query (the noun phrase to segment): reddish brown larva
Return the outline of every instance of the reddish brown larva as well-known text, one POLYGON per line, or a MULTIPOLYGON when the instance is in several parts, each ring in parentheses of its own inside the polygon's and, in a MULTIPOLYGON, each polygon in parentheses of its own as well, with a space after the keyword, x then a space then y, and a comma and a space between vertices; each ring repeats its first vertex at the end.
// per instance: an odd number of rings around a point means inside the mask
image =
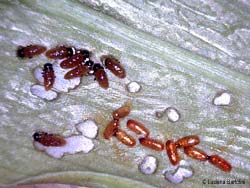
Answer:
POLYGON ((21 46, 17 49, 17 56, 21 58, 31 58, 35 56, 39 55, 45 52, 46 51, 46 47, 39 45, 30 45, 25 47, 21 46))
POLYGON ((62 68, 66 69, 75 67, 81 64, 84 60, 84 56, 81 54, 76 54, 72 56, 65 60, 60 63, 61 68, 62 68))
POLYGON ((64 76, 65 79, 70 79, 78 77, 83 77, 81 76, 87 75, 87 74, 89 70, 89 68, 87 66, 83 65, 78 65, 78 66, 71 70, 67 72, 64 76))
POLYGON ((94 72, 95 79, 96 79, 99 84, 102 88, 107 89, 109 86, 108 78, 106 72, 105 72, 103 67, 99 64, 94 64, 93 68, 94 72))
POLYGON ((45 55, 49 58, 52 59, 61 59, 66 58, 72 56, 74 52, 73 53, 73 49, 72 47, 58 46, 60 47, 56 47, 51 49, 47 51, 45 55))
POLYGON ((57 135, 53 134, 49 134, 45 132, 37 132, 33 134, 33 136, 34 140, 40 143, 45 146, 64 146, 66 143, 66 139, 65 141, 64 137, 57 135))
POLYGON ((53 65, 49 63, 45 63, 47 64, 44 64, 43 74, 44 82, 44 86, 46 91, 50 90, 53 86, 55 79, 54 71, 53 69, 53 65))
POLYGON ((110 70, 113 74, 120 78, 124 78, 126 77, 126 73, 125 70, 118 60, 110 56, 111 57, 106 57, 104 61, 105 67, 110 70))

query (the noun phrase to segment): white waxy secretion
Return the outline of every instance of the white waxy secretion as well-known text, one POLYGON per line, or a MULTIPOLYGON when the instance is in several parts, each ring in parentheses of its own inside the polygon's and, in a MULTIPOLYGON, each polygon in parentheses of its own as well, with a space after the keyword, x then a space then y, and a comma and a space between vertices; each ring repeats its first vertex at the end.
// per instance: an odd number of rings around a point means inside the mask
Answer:
POLYGON ((224 92, 220 93, 216 94, 216 95, 213 100, 213 104, 219 106, 226 106, 230 104, 231 102, 231 95, 227 92, 224 92))
POLYGON ((53 146, 45 146, 38 142, 34 142, 34 147, 35 145, 36 149, 44 151, 49 155, 54 158, 61 158, 66 154, 75 154, 80 152, 87 153, 91 151, 94 147, 94 144, 92 140, 83 136, 70 136, 72 137, 65 138, 66 142, 67 143, 63 146, 57 147, 53 146))
POLYGON ((126 87, 128 92, 132 93, 136 93, 140 91, 141 90, 141 86, 139 85, 140 84, 134 81, 131 82, 126 85, 126 87))
POLYGON ((97 135, 98 131, 98 127, 96 123, 94 122, 96 121, 91 120, 87 120, 81 123, 76 126, 77 130, 83 134, 81 135, 83 135, 89 138, 95 138, 97 135))
POLYGON ((177 122, 180 118, 180 114, 177 109, 173 108, 174 107, 170 107, 166 109, 167 116, 169 121, 172 122, 177 122))
MULTIPOLYGON (((55 76, 55 81, 53 85, 53 88, 59 92, 67 92, 70 90, 68 89, 73 89, 79 85, 81 80, 80 78, 66 79, 64 79, 64 75, 69 71, 72 69, 63 69, 60 67, 60 63, 54 63, 53 66, 53 68, 55 76)), ((43 69, 41 67, 37 67, 34 71, 34 77, 42 84, 44 84, 44 79, 42 73, 43 73, 43 69)))
POLYGON ((46 91, 44 86, 38 85, 34 85, 32 86, 31 86, 30 90, 32 94, 40 98, 48 100, 48 101, 56 99, 58 95, 57 92, 51 90, 47 91, 46 91))
POLYGON ((165 173, 165 179, 172 183, 178 184, 182 182, 183 182, 184 179, 182 174, 181 174, 177 172, 175 172, 171 173, 167 174, 169 173, 165 173))
POLYGON ((144 174, 149 175, 153 174, 156 170, 157 169, 158 161, 154 156, 146 156, 142 161, 140 165, 139 166, 140 173, 141 171, 144 174))
POLYGON ((178 184, 183 182, 185 180, 183 179, 189 178, 193 176, 194 172, 192 167, 186 164, 184 164, 182 165, 183 162, 180 162, 180 164, 176 169, 166 170, 164 173, 165 179, 172 183, 178 184))

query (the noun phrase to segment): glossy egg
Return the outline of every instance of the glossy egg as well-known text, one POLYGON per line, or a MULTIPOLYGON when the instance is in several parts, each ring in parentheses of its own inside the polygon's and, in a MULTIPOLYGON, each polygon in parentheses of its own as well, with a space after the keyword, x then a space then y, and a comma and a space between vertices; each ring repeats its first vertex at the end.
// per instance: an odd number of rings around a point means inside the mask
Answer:
POLYGON ((200 140, 198 136, 196 135, 189 135, 191 136, 187 136, 180 139, 175 142, 176 147, 179 148, 184 147, 188 147, 196 145, 200 143, 200 140))
POLYGON ((112 115, 114 119, 118 119, 123 118, 129 115, 130 111, 130 107, 128 106, 123 106, 119 108, 114 111, 113 111, 112 115))
POLYGON ((180 159, 177 149, 174 142, 172 140, 168 140, 166 143, 166 151, 170 161, 172 165, 177 165, 179 163, 180 159))
POLYGON ((110 139, 117 131, 119 127, 119 120, 112 120, 112 122, 111 120, 105 129, 103 134, 105 139, 110 139))
POLYGON ((124 144, 130 147, 135 146, 136 142, 135 138, 125 132, 125 131, 118 129, 118 130, 115 134, 116 138, 124 144))
POLYGON ((146 137, 147 138, 140 138, 139 140, 141 145, 157 151, 162 151, 164 148, 164 144, 161 142, 157 140, 146 137))
POLYGON ((150 133, 148 129, 141 123, 137 121, 130 119, 127 121, 127 127, 132 131, 139 135, 145 135, 146 137, 149 136, 149 132, 150 133))
POLYGON ((208 155, 203 151, 197 148, 193 147, 185 147, 184 149, 184 153, 188 156, 195 159, 199 160, 204 161, 208 160, 208 155))
POLYGON ((226 172, 230 172, 232 169, 232 167, 230 163, 221 157, 217 155, 211 155, 209 158, 209 162, 220 169, 226 172))

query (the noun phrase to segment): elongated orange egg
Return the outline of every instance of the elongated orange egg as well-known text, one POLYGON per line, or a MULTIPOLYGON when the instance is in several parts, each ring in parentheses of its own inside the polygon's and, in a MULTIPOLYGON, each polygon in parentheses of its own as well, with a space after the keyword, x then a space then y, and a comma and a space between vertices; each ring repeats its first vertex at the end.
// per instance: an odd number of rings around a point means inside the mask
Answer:
POLYGON ((114 119, 120 119, 125 117, 129 115, 130 111, 130 107, 128 106, 123 106, 113 111, 112 115, 114 119))
POLYGON ((210 156, 209 157, 209 162, 220 169, 226 172, 230 172, 232 169, 232 167, 230 163, 221 157, 217 155, 212 155, 210 156))
POLYGON ((148 129, 141 123, 137 121, 130 119, 127 121, 127 127, 132 131, 139 135, 145 135, 146 137, 149 136, 149 132, 150 133, 148 129))
POLYGON ((184 149, 184 153, 190 157, 201 161, 205 161, 208 160, 209 157, 208 156, 205 152, 197 148, 193 147, 185 147, 184 149))
POLYGON ((118 130, 115 134, 116 138, 124 144, 130 147, 135 146, 136 142, 135 138, 125 132, 125 131, 118 129, 118 130))
POLYGON ((175 165, 179 164, 180 158, 176 147, 175 144, 172 140, 168 140, 166 143, 166 151, 168 156, 171 163, 171 164, 175 165))
POLYGON ((144 138, 140 138, 139 140, 141 145, 142 145, 151 149, 158 151, 162 151, 164 148, 164 144, 161 142, 157 140, 146 137, 144 138))
POLYGON ((179 148, 184 147, 188 147, 196 145, 200 143, 200 140, 198 136, 196 135, 189 135, 191 136, 187 136, 180 139, 175 142, 176 147, 179 148))
POLYGON ((119 127, 119 120, 112 120, 112 122, 111 120, 105 129, 103 134, 105 139, 110 139, 117 131, 119 127))

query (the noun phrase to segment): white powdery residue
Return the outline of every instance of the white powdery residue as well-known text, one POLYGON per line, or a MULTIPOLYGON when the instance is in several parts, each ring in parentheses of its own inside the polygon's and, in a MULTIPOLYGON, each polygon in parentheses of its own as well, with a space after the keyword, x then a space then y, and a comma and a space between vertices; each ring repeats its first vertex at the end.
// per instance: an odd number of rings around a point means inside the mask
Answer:
POLYGON ((42 73, 43 73, 43 69, 41 67, 37 67, 34 71, 33 73, 35 78, 41 83, 43 84, 44 83, 44 79, 42 73))
MULTIPOLYGON (((53 85, 53 88, 59 92, 67 92, 70 90, 68 89, 73 89, 77 87, 80 83, 81 79, 79 78, 68 79, 64 79, 64 75, 69 71, 73 69, 62 69, 59 64, 60 63, 54 63, 53 66, 53 68, 55 76, 55 81, 53 85)), ((34 70, 34 77, 42 84, 44 83, 44 79, 42 74, 43 70, 42 68, 38 67, 34 70)))
POLYGON ((177 122, 180 118, 180 114, 177 109, 173 108, 174 107, 170 107, 166 109, 167 116, 169 121, 172 122, 177 122))
POLYGON ((184 178, 183 178, 182 174, 178 173, 171 173, 169 174, 165 173, 165 179, 172 183, 178 184, 182 182, 183 182, 184 178))
POLYGON ((138 93, 141 89, 141 85, 138 85, 140 84, 134 81, 131 82, 126 85, 126 87, 128 92, 133 93, 138 93))
POLYGON ((213 102, 213 104, 219 106, 226 106, 230 104, 231 102, 231 95, 227 92, 221 92, 223 93, 219 93, 214 97, 213 102))
POLYGON ((156 170, 158 165, 158 160, 153 156, 146 156, 142 161, 140 165, 139 164, 139 169, 141 173, 148 175, 149 175, 153 174, 156 170))
POLYGON ((44 86, 38 85, 34 85, 32 86, 31 86, 30 90, 32 94, 40 98, 45 99, 49 101, 56 99, 58 95, 57 92, 51 90, 47 91, 45 90, 44 86))
POLYGON ((89 153, 94 147, 94 144, 92 140, 83 136, 72 136, 65 139, 66 140, 66 144, 64 146, 56 147, 49 146, 45 146, 38 142, 34 142, 34 146, 39 150, 44 151, 49 155, 54 158, 61 158, 66 154, 75 154, 81 152, 85 153, 89 153))
POLYGON ((77 130, 83 134, 81 135, 83 135, 89 138, 95 138, 97 135, 98 131, 98 127, 96 123, 94 122, 96 121, 91 120, 87 120, 77 125, 76 126, 77 130))
POLYGON ((192 177, 194 173, 193 168, 186 163, 185 164, 185 160, 184 162, 180 162, 180 165, 174 170, 175 169, 167 170, 164 172, 165 179, 171 182, 172 183, 178 184, 183 182, 184 180, 184 179, 192 177))

